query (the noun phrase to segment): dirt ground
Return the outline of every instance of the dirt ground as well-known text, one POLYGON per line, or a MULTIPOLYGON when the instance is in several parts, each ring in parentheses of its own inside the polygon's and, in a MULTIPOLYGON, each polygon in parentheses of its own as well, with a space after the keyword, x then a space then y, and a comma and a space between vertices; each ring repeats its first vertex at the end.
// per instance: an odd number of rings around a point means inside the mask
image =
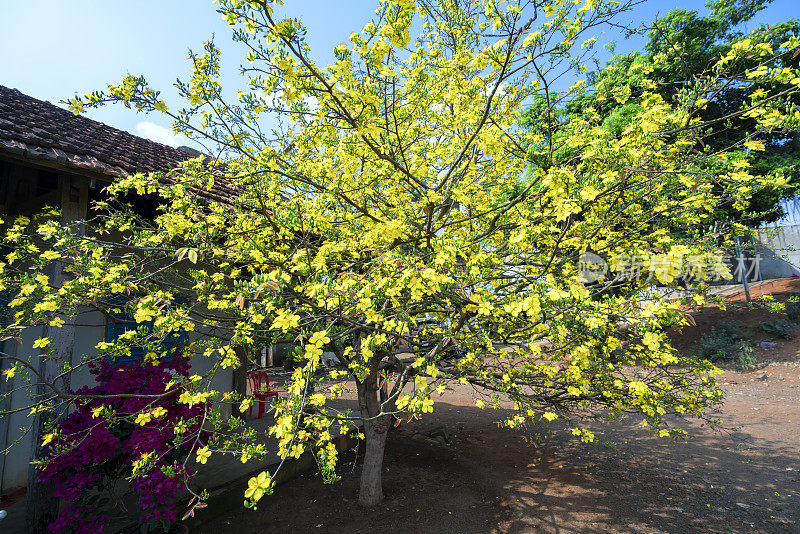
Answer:
MULTIPOLYGON (((242 528, 248 532, 385 533, 556 533, 610 532, 663 533, 704 532, 800 532, 800 340, 773 339, 756 326, 770 314, 736 305, 725 312, 709 308, 693 315, 697 325, 670 334, 677 347, 686 352, 696 351, 697 339, 720 320, 738 320, 752 333, 759 366, 745 373, 729 368, 719 378, 727 395, 721 414, 727 428, 719 433, 692 422, 689 442, 676 442, 646 434, 633 420, 614 421, 600 420, 590 426, 598 434, 595 444, 580 443, 553 424, 515 431, 499 428, 495 423, 503 414, 476 409, 466 388, 446 395, 429 418, 405 424, 389 435, 384 470, 384 504, 365 511, 356 504, 360 457, 352 451, 341 457, 341 482, 324 486, 314 473, 291 481, 260 502, 257 512, 241 508, 204 525, 200 533, 227 533, 242 528), (776 344, 760 348, 761 341, 776 344)), ((779 300, 798 288, 796 280, 775 288, 779 300)))

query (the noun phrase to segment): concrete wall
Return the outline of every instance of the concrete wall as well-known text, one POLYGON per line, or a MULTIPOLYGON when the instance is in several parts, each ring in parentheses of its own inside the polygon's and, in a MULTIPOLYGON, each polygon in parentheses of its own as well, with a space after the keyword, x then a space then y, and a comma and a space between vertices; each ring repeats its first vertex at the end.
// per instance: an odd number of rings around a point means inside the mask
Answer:
POLYGON ((756 246, 756 251, 760 256, 760 271, 763 279, 784 278, 794 276, 800 276, 800 225, 787 226, 759 229, 756 246))

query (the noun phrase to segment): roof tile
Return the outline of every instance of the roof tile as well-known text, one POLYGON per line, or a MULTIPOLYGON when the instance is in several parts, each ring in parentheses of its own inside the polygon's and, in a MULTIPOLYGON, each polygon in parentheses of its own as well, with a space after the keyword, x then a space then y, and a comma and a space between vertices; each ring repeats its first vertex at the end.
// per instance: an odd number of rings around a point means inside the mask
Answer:
MULTIPOLYGON (((111 179, 139 172, 168 172, 178 167, 181 162, 193 158, 192 154, 152 141, 145 139, 71 112, 48 102, 29 97, 17 90, 0 85, 0 153, 4 151, 31 159, 46 160, 106 175, 111 179)), ((224 180, 218 179, 214 191, 206 191, 203 195, 221 200, 230 199, 234 193, 224 180)))

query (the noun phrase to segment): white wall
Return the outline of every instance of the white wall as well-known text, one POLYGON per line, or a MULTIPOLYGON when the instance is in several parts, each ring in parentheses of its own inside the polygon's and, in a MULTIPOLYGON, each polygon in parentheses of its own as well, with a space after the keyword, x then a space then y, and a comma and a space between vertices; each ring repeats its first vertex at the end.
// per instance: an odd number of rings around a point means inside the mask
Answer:
POLYGON ((756 251, 760 256, 760 266, 762 278, 766 279, 781 278, 796 276, 800 276, 800 225, 791 225, 759 229, 758 234, 758 241, 756 245, 756 251))

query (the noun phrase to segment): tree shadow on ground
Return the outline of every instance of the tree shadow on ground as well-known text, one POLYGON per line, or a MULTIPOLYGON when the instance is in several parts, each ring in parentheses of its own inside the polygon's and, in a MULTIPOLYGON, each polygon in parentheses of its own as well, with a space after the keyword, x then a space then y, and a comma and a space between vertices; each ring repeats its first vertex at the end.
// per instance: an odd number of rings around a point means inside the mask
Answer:
POLYGON ((496 516, 499 531, 511 534, 538 532, 568 533, 617 531, 622 532, 798 532, 800 500, 797 466, 798 450, 784 441, 761 439, 740 431, 713 431, 693 423, 687 442, 675 442, 647 434, 631 420, 593 424, 599 443, 585 444, 569 439, 564 432, 550 432, 537 428, 530 437, 538 446, 535 468, 522 470, 508 481, 509 511, 496 516))
POLYGON ((691 440, 683 444, 646 434, 630 420, 592 423, 599 440, 593 444, 580 443, 554 424, 519 430, 500 429, 495 422, 511 412, 506 410, 483 411, 460 401, 437 403, 434 417, 404 424, 388 439, 384 473, 384 503, 369 510, 356 505, 361 456, 356 450, 343 454, 339 471, 343 479, 332 485, 322 485, 318 474, 305 475, 278 488, 275 495, 263 498, 257 511, 238 509, 203 526, 200 532, 229 532, 238 526, 247 526, 249 532, 422 532, 529 533, 630 532, 796 532, 800 500, 796 444, 760 439, 743 432, 716 433, 693 423, 691 440))

